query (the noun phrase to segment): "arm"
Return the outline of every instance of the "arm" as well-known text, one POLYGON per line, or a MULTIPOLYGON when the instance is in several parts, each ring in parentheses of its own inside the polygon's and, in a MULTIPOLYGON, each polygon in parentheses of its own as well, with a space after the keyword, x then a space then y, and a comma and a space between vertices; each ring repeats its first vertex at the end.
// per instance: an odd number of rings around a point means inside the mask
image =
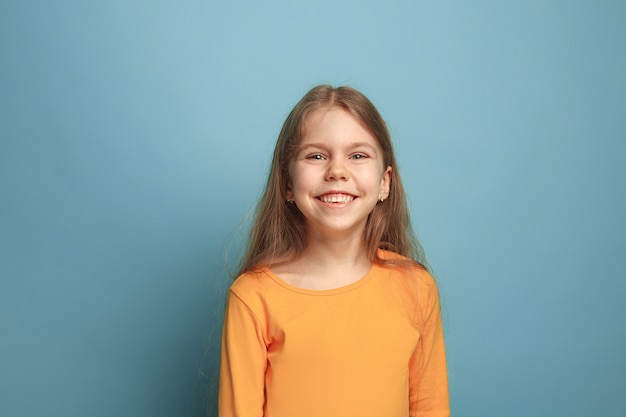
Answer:
POLYGON ((450 414, 446 359, 439 298, 437 289, 433 280, 427 299, 420 305, 423 309, 422 313, 421 334, 420 340, 410 362, 409 387, 409 394, 410 406, 409 411, 410 417, 448 417, 450 414))
POLYGON ((266 346, 264 341, 262 327, 253 313, 243 301, 231 290, 229 294, 224 319, 220 371, 219 398, 219 417, 262 417, 264 413, 265 394, 264 396, 265 370, 267 365, 266 346))

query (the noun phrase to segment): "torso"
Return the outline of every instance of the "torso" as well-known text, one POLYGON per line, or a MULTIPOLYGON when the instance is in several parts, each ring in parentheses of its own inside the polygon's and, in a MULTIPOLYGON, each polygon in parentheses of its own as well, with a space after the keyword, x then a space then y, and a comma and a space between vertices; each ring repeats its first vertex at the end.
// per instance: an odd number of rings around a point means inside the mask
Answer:
POLYGON ((330 288, 310 288, 311 279, 315 280, 316 274, 305 275, 297 274, 294 286, 290 281, 295 275, 289 268, 264 268, 237 281, 232 288, 264 327, 263 335, 267 348, 268 371, 265 376, 267 416, 293 416, 305 409, 309 416, 343 415, 364 417, 385 415, 403 417, 408 415, 408 384, 409 362, 421 336, 417 323, 415 295, 406 295, 407 289, 421 293, 424 288, 420 278, 410 277, 396 269, 389 269, 375 264, 366 272, 349 280, 328 280, 323 282, 340 284, 330 288))

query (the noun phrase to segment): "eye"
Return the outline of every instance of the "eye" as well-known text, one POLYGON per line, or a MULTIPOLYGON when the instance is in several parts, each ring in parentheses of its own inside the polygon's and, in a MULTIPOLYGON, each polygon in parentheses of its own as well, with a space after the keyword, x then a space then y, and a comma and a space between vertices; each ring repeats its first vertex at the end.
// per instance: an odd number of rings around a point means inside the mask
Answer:
POLYGON ((350 159, 357 160, 364 159, 368 157, 366 154, 362 153, 356 153, 352 155, 351 154, 350 159))
POLYGON ((317 154, 312 154, 307 156, 307 159, 318 160, 323 160, 324 158, 322 154, 316 153, 317 154))

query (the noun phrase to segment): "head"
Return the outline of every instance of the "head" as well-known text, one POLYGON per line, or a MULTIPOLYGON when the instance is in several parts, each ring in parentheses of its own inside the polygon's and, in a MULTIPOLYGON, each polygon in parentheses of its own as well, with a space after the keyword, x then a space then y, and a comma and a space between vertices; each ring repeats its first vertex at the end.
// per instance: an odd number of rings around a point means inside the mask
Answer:
POLYGON ((246 270, 260 263, 274 263, 293 259, 303 252, 306 242, 306 233, 305 220, 296 206, 287 201, 289 190, 289 167, 294 158, 300 142, 306 133, 307 121, 312 113, 322 108, 337 107, 348 112, 375 138, 381 150, 384 167, 391 167, 391 179, 388 196, 384 201, 378 203, 370 214, 365 227, 364 240, 369 255, 372 260, 377 260, 376 249, 380 247, 386 248, 412 259, 419 261, 418 246, 413 238, 404 190, 400 178, 389 132, 383 119, 373 104, 361 92, 349 87, 334 87, 327 85, 320 85, 309 91, 296 105, 288 116, 282 127, 276 145, 265 191, 259 203, 256 221, 253 228, 247 256, 243 263, 242 270, 246 270))

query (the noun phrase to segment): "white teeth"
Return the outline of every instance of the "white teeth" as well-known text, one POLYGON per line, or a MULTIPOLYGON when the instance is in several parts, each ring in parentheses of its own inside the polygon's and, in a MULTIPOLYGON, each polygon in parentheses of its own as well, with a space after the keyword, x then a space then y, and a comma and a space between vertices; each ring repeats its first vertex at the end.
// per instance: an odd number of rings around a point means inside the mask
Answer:
POLYGON ((351 202, 354 198, 353 196, 347 195, 341 194, 343 195, 332 194, 334 195, 324 195, 320 197, 320 200, 326 203, 346 203, 351 202))

